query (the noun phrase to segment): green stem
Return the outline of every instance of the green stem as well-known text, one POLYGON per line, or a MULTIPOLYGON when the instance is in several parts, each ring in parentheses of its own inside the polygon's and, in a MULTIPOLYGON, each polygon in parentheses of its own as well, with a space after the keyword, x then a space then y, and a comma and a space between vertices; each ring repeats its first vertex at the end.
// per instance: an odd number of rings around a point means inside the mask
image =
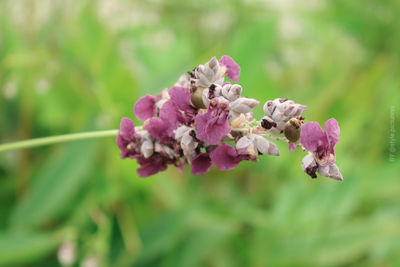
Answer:
POLYGON ((39 138, 21 141, 3 144, 0 145, 0 152, 18 149, 22 149, 34 147, 38 146, 47 145, 64 142, 74 141, 78 140, 87 139, 107 137, 115 136, 118 134, 118 130, 116 129, 114 130, 96 131, 80 133, 70 134, 55 136, 39 138))

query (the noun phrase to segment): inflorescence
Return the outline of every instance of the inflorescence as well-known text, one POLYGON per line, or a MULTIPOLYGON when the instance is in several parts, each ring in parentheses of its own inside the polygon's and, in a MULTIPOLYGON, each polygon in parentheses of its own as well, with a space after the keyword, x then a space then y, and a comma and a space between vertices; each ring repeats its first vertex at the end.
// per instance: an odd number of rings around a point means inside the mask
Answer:
POLYGON ((137 118, 144 121, 143 125, 136 128, 130 118, 122 118, 116 142, 121 150, 121 158, 129 158, 136 159, 140 166, 137 170, 139 176, 146 177, 165 170, 168 165, 174 165, 181 169, 186 164, 191 164, 191 173, 196 174, 206 174, 213 163, 218 170, 232 170, 243 160, 258 161, 258 156, 265 154, 279 156, 280 152, 272 140, 287 142, 291 151, 298 147, 309 153, 302 159, 302 169, 313 178, 317 177, 316 173, 338 180, 344 180, 335 162, 336 158, 334 147, 339 140, 340 129, 334 117, 325 122, 325 132, 316 121, 305 123, 302 114, 307 107, 290 100, 281 98, 265 102, 263 110, 266 115, 260 120, 254 119, 252 109, 258 105, 260 101, 242 96, 242 86, 226 81, 226 77, 236 83, 240 73, 240 66, 230 57, 225 55, 219 61, 214 57, 203 65, 199 65, 186 75, 182 75, 171 89, 165 88, 156 96, 148 95, 141 97, 134 106, 134 113, 137 118))

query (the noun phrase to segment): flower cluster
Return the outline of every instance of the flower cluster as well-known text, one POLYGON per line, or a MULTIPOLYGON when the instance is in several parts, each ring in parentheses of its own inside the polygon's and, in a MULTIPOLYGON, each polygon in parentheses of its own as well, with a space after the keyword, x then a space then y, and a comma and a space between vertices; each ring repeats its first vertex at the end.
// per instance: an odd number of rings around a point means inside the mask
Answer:
POLYGON ((334 146, 339 142, 340 129, 337 121, 333 117, 325 122, 325 130, 324 132, 317 122, 309 122, 303 125, 300 134, 300 140, 303 147, 310 152, 310 153, 302 159, 302 169, 313 178, 317 178, 316 172, 326 177, 328 177, 342 181, 343 178, 336 164, 335 165, 336 157, 334 146))
POLYGON ((333 149, 339 138, 339 128, 335 119, 328 120, 325 133, 315 121, 305 124, 302 114, 307 107, 282 98, 268 101, 264 104, 265 116, 260 120, 253 119, 253 110, 260 101, 242 96, 242 87, 236 83, 240 74, 240 67, 230 56, 224 56, 219 60, 214 57, 203 65, 199 65, 186 75, 182 75, 170 89, 165 88, 156 96, 148 95, 141 97, 134 106, 134 115, 143 122, 143 126, 135 127, 131 119, 122 117, 119 134, 116 141, 121 151, 121 157, 136 159, 140 166, 137 171, 140 177, 146 177, 165 170, 168 165, 174 165, 182 170, 183 165, 190 163, 192 174, 206 174, 212 165, 221 170, 229 170, 235 168, 242 160, 258 161, 258 156, 263 154, 279 156, 280 152, 272 140, 281 140, 289 143, 289 151, 298 147, 311 152, 303 160, 302 164, 305 172, 315 179, 317 171, 324 176, 341 180, 342 177, 335 163, 335 153, 333 149))

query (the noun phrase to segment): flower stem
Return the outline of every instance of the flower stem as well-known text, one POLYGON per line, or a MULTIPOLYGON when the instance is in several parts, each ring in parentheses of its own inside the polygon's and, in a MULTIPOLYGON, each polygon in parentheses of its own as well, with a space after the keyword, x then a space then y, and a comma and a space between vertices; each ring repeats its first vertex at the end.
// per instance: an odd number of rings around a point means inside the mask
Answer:
POLYGON ((87 139, 107 137, 117 136, 119 130, 115 129, 116 130, 111 130, 97 131, 69 134, 54 136, 39 138, 15 142, 3 144, 0 145, 0 152, 12 150, 29 148, 33 147, 53 144, 58 143, 87 139))

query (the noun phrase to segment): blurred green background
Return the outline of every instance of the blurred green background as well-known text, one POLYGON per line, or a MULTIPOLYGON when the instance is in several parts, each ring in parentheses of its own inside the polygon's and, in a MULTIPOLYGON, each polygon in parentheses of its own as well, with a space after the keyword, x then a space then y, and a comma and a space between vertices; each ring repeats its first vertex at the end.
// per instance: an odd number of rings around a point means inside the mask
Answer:
MULTIPOLYGON (((76 132, 118 128, 121 116, 133 117, 132 108, 135 101, 146 93, 155 94, 165 87, 170 87, 180 75, 215 56, 231 55, 243 69, 238 82, 244 86, 244 95, 262 101, 282 97, 307 105, 306 120, 323 123, 332 116, 339 120, 342 138, 337 146, 337 163, 344 177, 343 183, 324 178, 313 180, 301 171, 302 151, 289 152, 286 144, 279 144, 281 157, 262 157, 258 163, 244 162, 234 171, 222 172, 213 168, 207 176, 192 176, 188 167, 183 174, 174 168, 144 180, 136 175, 137 164, 132 160, 121 160, 113 138, 62 144, 0 154, 0 266, 59 266, 71 262, 78 266, 400 266, 400 122, 400 1, 308 0, 187 1, 179 0, 126 1, 101 1, 3 0, 0 4, 0 143, 30 138, 76 132)), ((256 118, 262 116, 262 104, 255 111, 256 118)))

